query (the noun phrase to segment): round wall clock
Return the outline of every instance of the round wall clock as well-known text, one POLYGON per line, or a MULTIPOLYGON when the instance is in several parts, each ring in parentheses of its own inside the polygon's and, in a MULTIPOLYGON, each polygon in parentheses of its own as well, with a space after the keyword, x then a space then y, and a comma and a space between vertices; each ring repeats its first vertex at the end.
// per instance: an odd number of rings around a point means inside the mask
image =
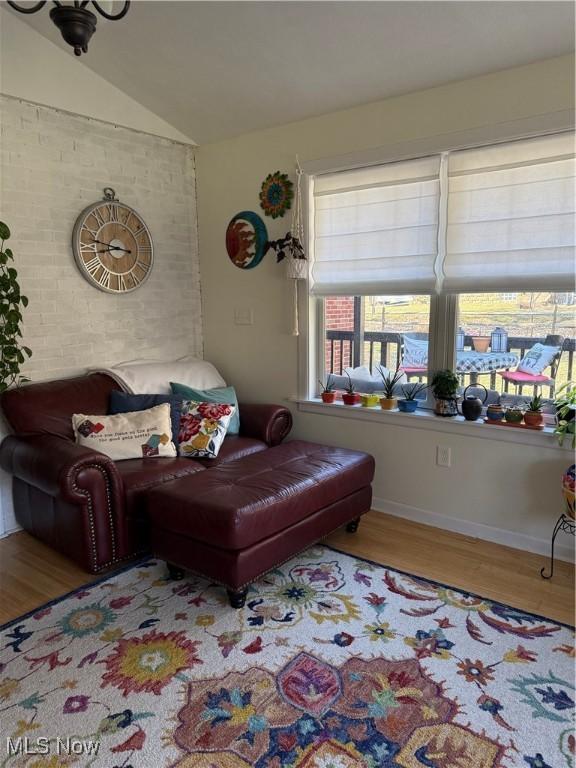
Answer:
POLYGON ((93 285, 103 291, 111 293, 128 293, 141 286, 149 276, 153 266, 153 243, 147 226, 136 211, 118 200, 113 189, 105 187, 103 200, 92 204, 83 210, 75 223, 72 242, 75 260, 83 276, 93 285))

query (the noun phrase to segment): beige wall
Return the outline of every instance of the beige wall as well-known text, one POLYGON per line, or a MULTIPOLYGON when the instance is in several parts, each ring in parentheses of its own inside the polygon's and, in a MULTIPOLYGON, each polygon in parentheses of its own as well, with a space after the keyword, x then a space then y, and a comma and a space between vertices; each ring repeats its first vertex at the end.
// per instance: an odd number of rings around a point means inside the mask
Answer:
MULTIPOLYGON (((498 137, 498 125, 574 109, 573 58, 561 57, 284 126, 201 147, 197 157, 198 214, 204 315, 205 358, 213 361, 244 399, 279 402, 297 392, 297 339, 290 335, 290 295, 283 271, 270 255, 254 270, 241 271, 230 263, 225 250, 225 230, 230 217, 244 209, 259 211, 258 194, 262 180, 271 170, 293 170, 295 154, 304 162, 475 129, 498 137), (234 308, 253 308, 254 325, 234 325, 234 308)), ((441 435, 409 429, 296 412, 295 436, 371 450, 378 460, 375 496, 425 513, 448 516, 454 527, 464 529, 470 523, 526 534, 544 546, 559 509, 558 475, 571 457, 565 452, 482 439, 441 435), (450 470, 435 467, 434 459, 436 443, 452 445, 454 461, 450 470)), ((291 224, 288 216, 278 222, 265 218, 270 240, 284 234, 291 224)))
POLYGON ((76 58, 71 50, 64 51, 44 37, 6 7, 0 9, 0 92, 8 95, 119 125, 192 144, 192 140, 87 67, 81 59, 76 58))

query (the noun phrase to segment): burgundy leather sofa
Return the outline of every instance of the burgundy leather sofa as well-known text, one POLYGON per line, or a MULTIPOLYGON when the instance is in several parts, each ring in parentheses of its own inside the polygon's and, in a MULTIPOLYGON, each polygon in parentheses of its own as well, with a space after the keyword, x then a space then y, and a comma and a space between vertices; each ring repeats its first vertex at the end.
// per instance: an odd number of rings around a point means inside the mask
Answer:
POLYGON ((291 430, 292 418, 289 409, 273 405, 241 404, 241 431, 238 437, 226 437, 217 460, 194 460, 187 458, 144 458, 115 462, 103 454, 74 443, 71 419, 72 413, 107 414, 110 390, 120 388, 113 379, 103 374, 93 374, 76 378, 34 384, 6 391, 1 398, 2 409, 14 433, 5 439, 0 447, 0 466, 13 475, 13 498, 17 521, 26 531, 72 559, 87 571, 95 573, 150 551, 150 533, 146 508, 148 491, 164 483, 205 472, 229 462, 262 452, 281 443, 291 430))

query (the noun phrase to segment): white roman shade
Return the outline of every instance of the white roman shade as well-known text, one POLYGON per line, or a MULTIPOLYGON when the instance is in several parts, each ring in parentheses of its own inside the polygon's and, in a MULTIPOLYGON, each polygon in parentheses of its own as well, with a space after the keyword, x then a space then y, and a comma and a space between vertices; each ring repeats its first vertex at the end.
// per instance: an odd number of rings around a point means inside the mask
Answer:
POLYGON ((439 176, 440 158, 436 156, 317 176, 314 180, 314 210, 313 233, 314 245, 311 292, 317 295, 373 295, 433 293, 437 281, 434 269, 438 247, 439 176))
POLYGON ((443 290, 448 292, 509 291, 574 291, 575 223, 575 179, 576 171, 573 133, 564 133, 451 153, 448 162, 448 208, 446 254, 443 266, 443 290))

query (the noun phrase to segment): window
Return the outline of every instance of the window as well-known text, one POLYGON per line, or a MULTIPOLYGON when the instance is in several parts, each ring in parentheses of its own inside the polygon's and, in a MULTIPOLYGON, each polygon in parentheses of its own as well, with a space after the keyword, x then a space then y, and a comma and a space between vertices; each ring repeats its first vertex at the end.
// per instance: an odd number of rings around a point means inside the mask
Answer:
POLYGON ((381 372, 393 371, 399 366, 404 373, 403 382, 427 381, 430 296, 395 295, 391 296, 342 296, 328 297, 323 301, 325 338, 324 343, 324 379, 331 377, 337 387, 345 386, 347 372, 362 391, 376 391, 382 388, 381 372))
POLYGON ((400 366, 409 380, 427 380, 428 370, 450 367, 458 372, 462 385, 478 382, 499 392, 524 396, 538 392, 547 396, 573 375, 574 334, 575 168, 573 135, 566 133, 317 176, 312 181, 312 259, 310 292, 317 297, 322 338, 318 373, 340 375, 352 369, 359 384, 376 383, 378 364, 390 369, 400 366))
POLYGON ((573 360, 575 350, 576 324, 573 304, 576 294, 541 292, 513 293, 485 293, 461 294, 458 299, 458 322, 457 371, 462 372, 462 384, 479 382, 488 388, 503 393, 530 395, 537 389, 545 396, 552 396, 556 389, 572 379, 574 372, 573 360), (540 349, 539 344, 548 347, 532 365, 523 372, 522 360, 534 358, 540 349), (475 353, 476 348, 484 351, 475 353))

